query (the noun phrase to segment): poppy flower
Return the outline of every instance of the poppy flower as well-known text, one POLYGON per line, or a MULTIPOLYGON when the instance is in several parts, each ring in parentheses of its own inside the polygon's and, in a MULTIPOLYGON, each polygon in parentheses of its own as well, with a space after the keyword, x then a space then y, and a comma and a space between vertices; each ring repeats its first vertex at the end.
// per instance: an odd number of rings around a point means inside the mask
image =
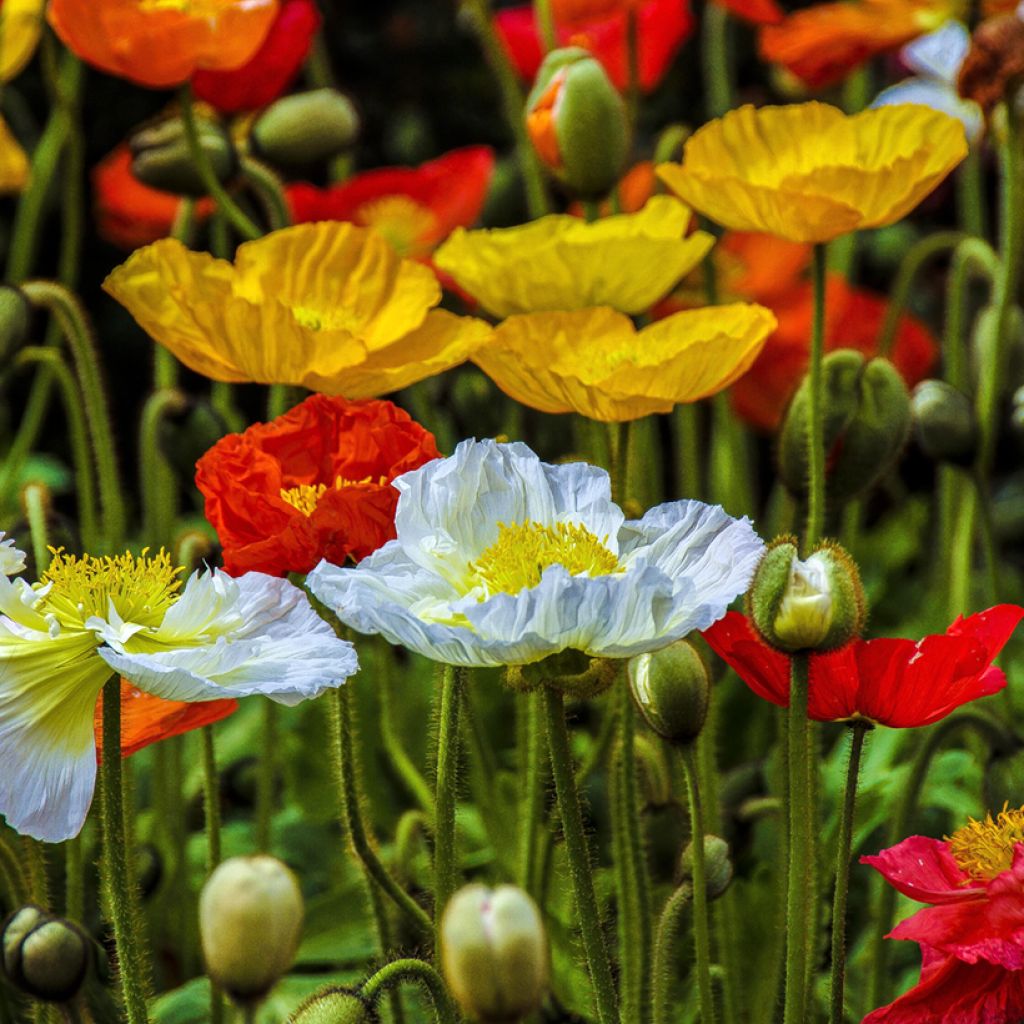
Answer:
POLYGON ((286 194, 294 223, 330 220, 350 222, 363 227, 371 227, 386 238, 401 256, 420 257, 427 255, 457 227, 469 227, 479 219, 492 180, 495 162, 493 149, 486 146, 471 146, 453 151, 416 168, 381 168, 358 174, 345 182, 322 189, 306 183, 287 185, 286 194))
POLYGON ((433 436, 400 409, 386 401, 353 402, 315 394, 279 418, 224 437, 197 462, 196 485, 205 498, 205 513, 223 545, 225 570, 233 575, 255 570, 273 575, 310 571, 322 557, 337 564, 364 558, 394 536, 394 513, 399 494, 390 483, 397 476, 439 456, 433 436))
POLYGON ((687 203, 727 228, 767 233, 796 242, 826 242, 851 231, 891 224, 906 215, 967 156, 967 144, 961 123, 941 112, 910 104, 870 109, 851 116, 830 105, 811 102, 775 107, 744 106, 706 124, 685 142, 683 164, 662 164, 657 171, 662 180, 687 203))
POLYGON ((43 28, 45 0, 3 0, 0 4, 0 82, 6 82, 16 77, 27 64, 36 50, 43 28))
POLYGON ((441 301, 441 287, 430 268, 402 258, 375 232, 341 222, 297 225, 239 245, 234 263, 189 250, 175 239, 163 239, 135 252, 106 278, 103 288, 129 310, 143 328, 190 368, 217 381, 299 384, 324 393, 364 399, 396 390, 462 363, 492 332, 487 323, 433 308, 441 301))
POLYGON ((222 112, 230 114, 262 108, 283 94, 296 77, 309 53, 314 36, 320 25, 320 17, 313 0, 281 0, 281 6, 273 23, 261 46, 245 64, 235 70, 199 70, 193 75, 192 84, 196 96, 222 112))
MULTIPOLYGON (((944 634, 928 636, 919 641, 893 638, 857 640, 834 652, 810 655, 809 717, 820 722, 863 718, 898 729, 933 724, 967 702, 1001 691, 1007 683, 1003 672, 991 664, 1024 616, 1024 608, 1006 603, 955 621, 944 634)), ((790 659, 761 640, 746 617, 733 611, 703 634, 712 649, 729 664, 755 694, 781 707, 788 707, 790 687, 790 659)))
POLYGON ((876 855, 862 857, 860 862, 874 867, 900 893, 927 906, 897 925, 887 937, 919 942, 922 954, 922 968, 919 983, 892 1003, 865 1016, 863 1024, 924 1024, 1015 1021, 1024 1017, 1024 920, 1019 909, 1024 881, 1024 809, 1004 810, 994 818, 989 813, 983 821, 973 821, 944 840, 914 835, 876 855))
POLYGON ((780 65, 809 87, 817 89, 835 84, 876 55, 897 49, 913 39, 937 28, 956 14, 956 5, 949 0, 843 0, 807 7, 789 14, 777 24, 763 27, 760 37, 760 54, 764 60, 780 65))
POLYGON ((760 25, 775 24, 783 20, 784 12, 775 0, 716 0, 718 6, 726 9, 736 16, 747 22, 760 25))
MULTIPOLYGON (((646 0, 636 8, 639 44, 639 85, 647 93, 657 87, 678 51, 688 37, 694 24, 687 0, 646 0)), ((558 46, 579 46, 591 51, 604 67, 613 83, 621 90, 627 88, 629 77, 627 13, 620 8, 603 17, 597 17, 572 24, 555 23, 558 46)), ((508 8, 497 12, 494 21, 499 38, 518 73, 529 82, 533 80, 543 60, 544 50, 532 4, 508 8)))
MULTIPOLYGON (((127 757, 154 743, 215 723, 232 714, 239 706, 235 699, 217 699, 194 703, 163 699, 143 692, 127 680, 121 679, 121 744, 122 756, 127 757)), ((101 692, 94 711, 94 729, 98 763, 101 763, 103 696, 101 692)))
POLYGON ((245 65, 261 47, 277 14, 279 0, 205 0, 201 3, 128 0, 49 0, 47 18, 61 40, 78 57, 105 72, 153 89, 177 86, 190 79, 197 70, 233 70, 245 65))
MULTIPOLYGON (((132 156, 127 144, 122 144, 96 165, 91 174, 97 230, 101 237, 112 244, 130 251, 170 235, 182 203, 180 196, 152 188, 138 180, 131 172, 132 156)), ((194 208, 196 217, 201 220, 209 216, 215 206, 209 198, 197 200, 194 208)))
POLYGON ((721 617, 731 600, 746 589, 764 547, 748 521, 731 518, 721 508, 696 501, 669 502, 650 509, 642 519, 628 522, 612 499, 606 471, 582 462, 548 465, 523 444, 467 440, 453 454, 397 478, 396 538, 352 568, 322 562, 306 579, 310 591, 356 631, 382 636, 436 661, 469 666, 528 664, 564 650, 577 650, 593 657, 623 658, 659 649, 721 617))

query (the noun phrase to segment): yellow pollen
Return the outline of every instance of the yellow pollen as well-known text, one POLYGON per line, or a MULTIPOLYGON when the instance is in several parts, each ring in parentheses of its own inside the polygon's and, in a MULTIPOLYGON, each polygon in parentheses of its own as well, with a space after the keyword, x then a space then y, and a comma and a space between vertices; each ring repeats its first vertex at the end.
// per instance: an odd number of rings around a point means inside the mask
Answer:
POLYGON ((343 330, 352 333, 356 333, 362 325, 363 321, 353 310, 344 308, 322 309, 310 306, 295 306, 290 309, 296 322, 301 326, 309 330, 316 331, 327 330, 332 331, 343 330))
POLYGON ((111 601, 123 620, 145 624, 158 624, 169 607, 177 600, 182 583, 179 576, 185 569, 173 565, 167 552, 163 548, 155 557, 148 557, 148 547, 137 557, 128 552, 117 556, 68 555, 61 549, 51 549, 53 558, 48 569, 40 578, 39 585, 53 584, 39 609, 44 613, 53 613, 59 618, 69 617, 84 620, 93 615, 106 617, 111 601))
POLYGON ((402 255, 429 251, 430 239, 437 229, 437 218, 431 210, 405 195, 390 195, 375 199, 361 205, 355 213, 354 220, 360 225, 373 228, 380 234, 402 255))
POLYGON ((551 566, 562 565, 572 576, 585 575, 596 577, 623 571, 617 557, 606 545, 608 537, 600 539, 583 525, 571 523, 560 523, 550 526, 534 522, 516 524, 499 523, 499 538, 468 566, 490 594, 501 593, 515 594, 539 584, 544 570, 551 566))
POLYGON ((174 10, 193 16, 205 18, 215 18, 237 0, 138 0, 139 8, 143 11, 174 10))
POLYGON ((968 824, 947 838, 951 854, 959 867, 973 879, 989 881, 1011 868, 1016 844, 1024 842, 1024 808, 1009 810, 1006 804, 994 820, 989 812, 983 822, 970 819, 968 824))
MULTIPOLYGON (((302 484, 288 489, 283 488, 279 491, 281 499, 308 517, 312 515, 320 499, 328 489, 328 485, 322 483, 313 485, 302 484)), ((367 484, 375 484, 379 486, 384 486, 388 484, 388 478, 384 476, 375 477, 369 476, 359 480, 350 480, 339 476, 334 480, 333 489, 339 490, 345 487, 367 484)))

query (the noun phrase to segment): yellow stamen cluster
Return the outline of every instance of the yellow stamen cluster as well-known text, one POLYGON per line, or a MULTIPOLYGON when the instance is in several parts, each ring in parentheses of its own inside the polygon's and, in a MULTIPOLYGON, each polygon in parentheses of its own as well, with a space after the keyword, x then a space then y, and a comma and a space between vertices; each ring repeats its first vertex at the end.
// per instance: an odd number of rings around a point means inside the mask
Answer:
POLYGON ((380 234, 401 254, 407 254, 417 249, 419 244, 436 230, 437 218, 431 210, 407 196, 393 195, 379 198, 366 203, 358 208, 355 219, 360 225, 373 228, 380 234))
POLYGON ((571 523, 559 523, 551 526, 533 522, 516 524, 499 523, 499 538, 468 566, 490 594, 501 593, 515 594, 539 584, 544 570, 553 565, 561 565, 572 575, 602 576, 622 571, 618 558, 606 545, 607 536, 601 540, 583 525, 571 523))
POLYGON ((988 813, 984 821, 969 819, 969 823, 947 838, 951 854, 960 868, 974 879, 988 881, 1011 868, 1016 844, 1024 842, 1024 808, 1009 810, 1006 804, 994 820, 988 813))
POLYGON ((84 620, 93 615, 106 617, 111 601, 124 621, 148 624, 159 623, 170 606, 177 600, 182 583, 180 575, 185 569, 173 565, 168 552, 163 549, 154 557, 148 557, 148 547, 137 557, 129 552, 116 556, 67 555, 62 549, 51 549, 53 558, 48 569, 39 580, 40 585, 53 584, 39 610, 59 617, 84 620))
MULTIPOLYGON (((320 499, 328 489, 328 485, 322 483, 313 485, 304 484, 289 488, 280 490, 281 499, 308 517, 312 515, 320 499)), ((384 487, 388 482, 388 478, 384 476, 376 477, 368 476, 359 480, 350 480, 339 476, 334 480, 333 489, 339 490, 345 487, 372 483, 384 487)))

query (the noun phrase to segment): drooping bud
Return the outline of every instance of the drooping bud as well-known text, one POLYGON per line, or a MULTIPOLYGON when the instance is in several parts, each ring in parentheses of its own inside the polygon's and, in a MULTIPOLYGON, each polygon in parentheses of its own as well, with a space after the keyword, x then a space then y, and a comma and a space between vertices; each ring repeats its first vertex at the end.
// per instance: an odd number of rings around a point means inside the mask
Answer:
POLYGON ((527 130, 540 160, 554 176, 576 195, 585 199, 596 199, 607 193, 617 181, 624 167, 629 151, 629 127, 625 104, 600 63, 586 50, 576 46, 552 51, 541 65, 533 88, 527 99, 525 113, 527 130))
POLYGON ((0 285, 0 362, 23 345, 29 338, 32 310, 30 303, 18 288, 8 285, 0 285))
POLYGON ((483 1024, 515 1024, 539 1008, 548 988, 549 962, 547 938, 539 911, 528 894, 514 886, 503 885, 493 889, 474 883, 458 891, 445 908, 441 925, 441 956, 444 975, 453 996, 464 1013, 483 1024))
MULTIPOLYGON (((729 844, 723 838, 709 834, 703 837, 705 872, 708 899, 712 900, 720 896, 728 889, 733 877, 733 868, 729 844)), ((684 849, 680 863, 683 881, 692 879, 693 865, 693 840, 684 849)))
POLYGON ((831 542, 822 543, 806 560, 800 560, 795 542, 788 538, 779 538, 769 547, 757 569, 748 596, 750 617, 755 629, 769 645, 786 652, 833 650, 846 644, 862 632, 865 616, 865 604, 858 570, 854 562, 842 548, 831 542))
POLYGON ((328 986, 312 995, 300 1005, 288 1019, 288 1024, 375 1024, 378 1019, 377 1014, 356 991, 335 986, 328 986))
MULTIPOLYGON (((877 358, 866 362, 862 354, 853 350, 838 350, 827 355, 823 361, 824 439, 827 463, 826 494, 831 501, 848 500, 869 489, 885 474, 898 457, 908 438, 911 420, 909 396, 901 375, 887 359, 877 358)), ((779 474, 784 484, 796 497, 806 495, 808 478, 807 441, 810 411, 810 376, 803 381, 788 408, 779 439, 779 474)))
POLYGON ((710 694, 710 680, 702 658, 693 646, 683 639, 661 650, 631 658, 627 664, 628 677, 634 701, 648 724, 659 736, 672 743, 687 744, 699 736, 707 716, 710 694))
POLYGON ((92 944, 84 933, 72 922, 53 916, 35 905, 21 907, 7 918, 2 927, 3 973, 15 987, 36 999, 48 1002, 61 1003, 71 1000, 79 991, 86 978, 92 959, 92 944))
POLYGON ((277 165, 285 167, 302 167, 327 161, 343 153, 352 146, 359 134, 360 120, 352 100, 336 90, 324 88, 283 97, 269 106, 256 120, 251 133, 251 145, 255 155, 277 165))
MULTIPOLYGON (((169 117, 136 132, 128 142, 133 158, 131 168, 133 176, 150 187, 179 195, 197 198, 207 195, 207 189, 192 159, 185 133, 184 123, 180 117, 169 117)), ((231 140, 219 122, 197 115, 196 124, 200 146, 219 181, 225 183, 231 180, 238 172, 238 158, 231 140)))
POLYGON ((925 380, 918 384, 912 395, 912 406, 914 435, 920 447, 932 460, 966 466, 974 461, 978 440, 978 426, 971 401, 962 391, 941 380, 925 380))
POLYGON ((1002 100, 1011 98, 1012 93, 1024 82, 1024 21, 1017 14, 1008 14, 983 20, 974 31, 970 48, 960 68, 957 84, 960 95, 979 104, 987 114, 1002 100))
POLYGON ((201 943, 209 976, 233 999, 240 1004, 258 1003, 291 966, 300 939, 303 916, 303 901, 296 877, 281 861, 266 855, 232 857, 219 865, 206 881, 200 897, 199 911, 201 943))

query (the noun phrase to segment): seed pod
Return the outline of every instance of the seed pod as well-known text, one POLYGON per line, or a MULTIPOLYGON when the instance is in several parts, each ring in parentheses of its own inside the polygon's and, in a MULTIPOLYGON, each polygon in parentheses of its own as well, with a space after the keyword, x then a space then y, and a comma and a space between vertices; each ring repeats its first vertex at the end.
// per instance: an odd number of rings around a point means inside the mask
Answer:
POLYGON ((281 167, 302 167, 327 161, 347 151, 357 139, 360 128, 359 116, 351 100, 333 88, 323 88, 281 98, 267 108, 255 122, 251 135, 251 147, 255 155, 281 167))
POLYGON ((685 640, 680 640, 661 650, 631 658, 627 664, 628 677, 634 701, 648 724, 663 739, 676 744, 690 743, 699 736, 707 716, 710 697, 710 684, 706 667, 697 650, 685 640))

